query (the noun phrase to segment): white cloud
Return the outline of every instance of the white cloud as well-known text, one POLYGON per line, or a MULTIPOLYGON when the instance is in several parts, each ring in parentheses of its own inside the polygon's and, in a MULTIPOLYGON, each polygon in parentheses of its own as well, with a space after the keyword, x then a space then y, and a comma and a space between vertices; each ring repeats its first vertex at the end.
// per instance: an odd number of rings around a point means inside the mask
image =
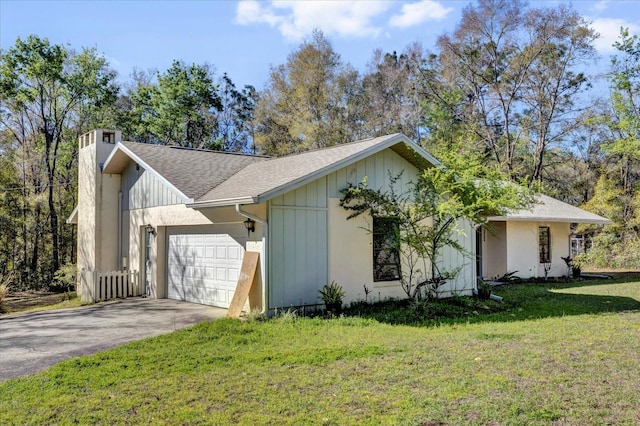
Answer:
POLYGON ((620 18, 598 18, 593 20, 591 26, 600 34, 600 38, 597 39, 595 43, 597 50, 601 53, 611 53, 615 50, 612 46, 614 42, 619 40, 620 28, 622 27, 629 28, 631 33, 638 33, 640 26, 620 18))
POLYGON ((373 23, 374 19, 388 10, 393 2, 385 1, 283 1, 260 2, 253 0, 244 0, 239 2, 236 11, 236 22, 242 25, 265 23, 279 30, 283 36, 293 41, 299 41, 311 33, 317 27, 327 34, 334 34, 344 37, 377 37, 383 29, 373 23))
POLYGON ((272 26, 278 25, 282 22, 282 18, 275 15, 265 8, 263 8, 259 2, 254 0, 243 0, 238 3, 236 14, 236 19, 239 24, 246 25, 254 23, 266 23, 272 26))
POLYGON ((391 17, 389 22, 392 27, 405 28, 418 25, 429 20, 440 20, 445 18, 452 10, 452 8, 446 8, 437 1, 431 0, 423 0, 419 2, 404 4, 402 6, 401 13, 391 17))
POLYGON ((591 7, 595 10, 599 12, 601 12, 607 9, 609 5, 610 1, 611 0, 601 0, 597 2, 591 7))

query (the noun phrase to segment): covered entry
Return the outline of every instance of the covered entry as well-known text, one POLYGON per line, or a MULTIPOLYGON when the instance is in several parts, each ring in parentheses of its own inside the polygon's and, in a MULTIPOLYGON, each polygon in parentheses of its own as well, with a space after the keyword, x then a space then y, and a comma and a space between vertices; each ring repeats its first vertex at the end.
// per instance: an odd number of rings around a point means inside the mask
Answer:
POLYGON ((239 240, 244 240, 227 233, 214 233, 177 232, 170 229, 167 236, 167 298, 181 300, 224 308, 228 308, 236 287, 242 264, 244 249, 239 240))

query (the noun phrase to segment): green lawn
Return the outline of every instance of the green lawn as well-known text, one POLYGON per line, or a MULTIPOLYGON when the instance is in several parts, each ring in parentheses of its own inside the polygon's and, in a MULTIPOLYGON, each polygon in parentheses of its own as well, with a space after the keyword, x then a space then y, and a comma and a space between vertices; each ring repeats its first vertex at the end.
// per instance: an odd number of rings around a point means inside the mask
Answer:
MULTIPOLYGON (((462 318, 447 323, 443 317, 399 325, 390 321, 348 317, 331 320, 286 315, 271 321, 222 320, 58 364, 42 373, 0 384, 0 424, 288 424, 527 425, 546 424, 587 425, 640 423, 640 282, 609 282, 574 285, 532 285, 496 287, 495 292, 505 297, 503 306, 474 304, 463 307, 462 318)), ((427 307, 441 313, 454 309, 427 307)), ((385 316, 392 310, 382 307, 385 316)))

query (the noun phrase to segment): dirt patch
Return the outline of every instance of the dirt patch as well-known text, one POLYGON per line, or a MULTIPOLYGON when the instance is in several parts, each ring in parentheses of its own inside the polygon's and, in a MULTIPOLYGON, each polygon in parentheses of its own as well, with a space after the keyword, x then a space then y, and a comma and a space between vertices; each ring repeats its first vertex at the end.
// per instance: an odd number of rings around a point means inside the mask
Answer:
POLYGON ((23 292, 17 292, 9 293, 4 299, 0 308, 0 313, 21 311, 35 307, 53 305, 69 299, 69 296, 65 293, 58 293, 39 291, 27 291, 23 292))

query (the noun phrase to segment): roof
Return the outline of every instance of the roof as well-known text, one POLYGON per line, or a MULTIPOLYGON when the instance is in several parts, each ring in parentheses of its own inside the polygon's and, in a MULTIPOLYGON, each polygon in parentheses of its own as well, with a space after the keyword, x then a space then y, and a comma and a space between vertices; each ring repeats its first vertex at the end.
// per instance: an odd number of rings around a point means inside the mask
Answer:
POLYGON ((181 195, 189 207, 198 208, 239 204, 250 204, 263 202, 324 176, 334 171, 388 148, 418 167, 426 167, 440 164, 437 160, 405 136, 398 133, 329 147, 277 158, 183 148, 132 142, 119 142, 103 164, 103 173, 122 173, 132 159, 181 195))
POLYGON ((196 199, 223 182, 243 168, 253 163, 264 161, 266 157, 214 151, 191 149, 169 146, 129 142, 119 142, 106 161, 103 167, 103 173, 122 173, 131 159, 141 165, 144 169, 153 173, 169 186, 175 189, 185 198, 191 200, 196 199))
POLYGON ((578 223, 601 224, 609 224, 613 223, 611 220, 548 196, 540 194, 536 196, 538 202, 529 209, 525 209, 511 213, 504 217, 490 217, 489 220, 524 221, 537 221, 560 222, 578 223))
POLYGON ((437 160, 401 133, 358 141, 282 157, 270 159, 250 164, 207 192, 194 203, 188 206, 193 208, 237 204, 259 203, 275 197, 326 175, 332 172, 385 149, 390 148, 413 164, 422 167, 439 164, 437 160))

